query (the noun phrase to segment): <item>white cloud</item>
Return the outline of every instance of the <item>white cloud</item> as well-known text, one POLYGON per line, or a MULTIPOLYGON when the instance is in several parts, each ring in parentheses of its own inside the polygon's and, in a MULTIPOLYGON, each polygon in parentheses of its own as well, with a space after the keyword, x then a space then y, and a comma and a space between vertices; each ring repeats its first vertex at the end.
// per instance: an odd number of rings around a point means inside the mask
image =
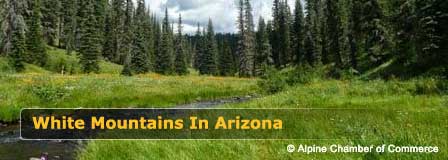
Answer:
MULTIPOLYGON (((181 14, 184 22, 184 32, 189 33, 193 33, 197 30, 196 24, 199 23, 203 26, 207 24, 210 17, 213 21, 216 32, 236 32, 237 0, 146 0, 147 4, 149 4, 152 12, 156 13, 159 18, 163 17, 165 8, 168 8, 171 22, 177 22, 178 15, 181 14)), ((259 17, 262 16, 266 19, 271 19, 272 15, 272 4, 273 0, 252 0, 253 11, 255 23, 257 23, 259 17)), ((292 10, 294 9, 295 0, 288 0, 292 10)))

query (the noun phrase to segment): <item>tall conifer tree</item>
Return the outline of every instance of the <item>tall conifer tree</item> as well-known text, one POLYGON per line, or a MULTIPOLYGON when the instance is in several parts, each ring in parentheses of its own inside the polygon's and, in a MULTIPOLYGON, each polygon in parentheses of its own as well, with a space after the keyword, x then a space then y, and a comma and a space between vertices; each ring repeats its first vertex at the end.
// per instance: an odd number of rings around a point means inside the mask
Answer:
POLYGON ((294 54, 294 61, 296 65, 299 65, 303 63, 302 61, 304 56, 304 48, 305 30, 304 26, 305 27, 304 23, 305 21, 303 13, 303 8, 301 2, 302 1, 297 0, 295 5, 293 31, 294 35, 293 36, 293 42, 294 50, 293 48, 294 54))
POLYGON ((42 31, 40 17, 41 19, 40 6, 40 0, 33 0, 32 7, 32 13, 30 22, 28 28, 29 28, 26 37, 28 38, 26 39, 27 45, 27 49, 28 55, 27 53, 26 61, 29 63, 33 63, 41 66, 45 65, 47 58, 46 49, 46 45, 44 41, 42 31))
POLYGON ((171 38, 172 38, 172 31, 170 26, 168 13, 168 9, 166 7, 165 14, 165 18, 163 19, 162 30, 162 34, 160 44, 160 49, 157 55, 156 60, 156 66, 155 70, 157 73, 166 74, 171 74, 173 70, 174 65, 173 64, 173 42, 171 38))
POLYGON ((204 48, 203 45, 203 39, 200 25, 198 22, 197 26, 197 30, 196 33, 194 37, 195 41, 195 52, 196 50, 194 57, 194 63, 193 65, 195 69, 199 70, 202 63, 202 61, 201 63, 204 48))
POLYGON ((84 73, 99 73, 99 66, 98 62, 100 57, 100 51, 98 41, 99 43, 98 37, 98 33, 95 14, 93 0, 82 0, 80 8, 80 19, 81 17, 80 26, 80 31, 81 35, 80 40, 80 46, 79 51, 81 55, 80 61, 84 73))
POLYGON ((266 69, 268 65, 272 63, 271 54, 271 47, 269 41, 269 36, 266 30, 266 25, 264 19, 260 16, 258 27, 258 31, 256 37, 256 54, 254 60, 255 60, 254 67, 254 73, 256 76, 260 76, 264 74, 266 69))
POLYGON ((4 45, 7 55, 9 55, 11 62, 15 70, 19 72, 24 70, 24 64, 26 52, 25 35, 25 29, 26 25, 22 14, 25 4, 23 4, 23 1, 13 0, 6 2, 7 9, 6 7, 6 16, 4 25, 6 33, 6 44, 4 45))
MULTIPOLYGON (((341 15, 339 7, 339 0, 327 0, 326 3, 326 14, 327 12, 326 19, 327 30, 328 40, 328 45, 324 44, 324 45, 329 47, 329 54, 333 54, 329 57, 331 57, 330 61, 335 62, 337 67, 341 68, 342 67, 341 46, 340 42, 342 41, 343 27, 342 29, 341 15)), ((330 58, 328 57, 326 58, 327 62, 330 58)))
POLYGON ((242 77, 248 77, 253 76, 254 58, 255 46, 254 19, 253 21, 252 9, 251 5, 250 0, 239 0, 239 14, 238 18, 239 38, 238 46, 239 60, 239 75, 242 77))
POLYGON ((233 73, 233 60, 232 53, 229 42, 225 40, 223 40, 218 58, 218 65, 219 75, 222 76, 231 76, 233 73))
POLYGON ((362 25, 362 2, 358 0, 350 0, 350 8, 348 32, 348 37, 350 49, 350 64, 352 69, 358 70, 358 64, 359 48, 361 41, 362 36, 363 38, 362 25))
POLYGON ((68 0, 62 2, 62 5, 64 9, 62 15, 62 21, 63 25, 61 39, 62 42, 65 47, 67 54, 71 54, 75 49, 76 45, 75 43, 76 37, 76 31, 77 27, 76 18, 76 14, 77 10, 78 0, 68 0))
POLYGON ((132 40, 131 57, 131 61, 133 70, 134 72, 139 74, 146 73, 148 72, 150 67, 149 64, 149 54, 146 42, 145 31, 145 27, 149 27, 144 25, 146 16, 145 17, 146 11, 145 4, 144 0, 138 0, 137 3, 137 8, 134 20, 131 26, 132 26, 131 30, 133 30, 132 40))
POLYGON ((176 47, 175 66, 175 70, 176 74, 181 75, 189 74, 188 73, 186 58, 185 53, 183 36, 182 31, 183 28, 182 23, 182 16, 179 14, 177 38, 176 39, 176 47))
POLYGON ((42 23, 44 30, 44 36, 46 40, 47 44, 52 45, 54 46, 59 39, 58 33, 59 27, 58 28, 59 23, 59 19, 61 12, 61 1, 59 0, 43 0, 42 15, 43 15, 42 19, 42 23))
POLYGON ((205 35, 204 33, 205 39, 205 49, 201 57, 200 74, 209 75, 215 75, 218 73, 217 66, 217 62, 216 58, 217 54, 217 47, 215 38, 215 34, 212 20, 210 18, 209 21, 207 29, 205 35))

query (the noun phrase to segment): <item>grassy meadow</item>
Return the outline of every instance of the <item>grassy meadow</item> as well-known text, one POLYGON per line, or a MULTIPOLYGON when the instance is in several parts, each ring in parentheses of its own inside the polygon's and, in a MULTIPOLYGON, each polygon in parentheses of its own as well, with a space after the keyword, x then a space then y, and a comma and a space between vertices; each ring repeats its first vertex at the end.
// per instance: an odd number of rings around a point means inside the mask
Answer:
MULTIPOLYGON (((166 107, 201 101, 249 95, 265 95, 259 98, 239 104, 227 104, 220 108, 303 108, 303 116, 291 117, 284 121, 295 121, 301 126, 292 134, 303 135, 304 140, 248 140, 244 141, 228 140, 203 141, 199 140, 155 141, 90 141, 77 151, 77 158, 82 160, 97 159, 166 159, 213 159, 217 158, 224 159, 444 159, 448 157, 446 136, 448 138, 448 96, 445 89, 448 83, 428 78, 408 80, 341 80, 303 79, 297 80, 307 82, 291 85, 276 84, 268 87, 268 91, 264 93, 258 79, 231 78, 200 76, 194 74, 186 76, 163 76, 156 74, 148 74, 131 77, 119 76, 122 66, 101 61, 101 74, 89 75, 80 75, 76 57, 64 54, 62 50, 52 49, 50 62, 43 68, 27 64, 25 73, 13 73, 4 59, 0 59, 0 121, 13 122, 18 120, 20 109, 25 107, 96 108, 106 107, 125 108, 166 107), (437 154, 394 154, 390 153, 378 154, 335 154, 331 153, 321 154, 288 153, 285 148, 288 144, 328 145, 332 144, 353 145, 379 145, 383 144, 408 145, 437 145, 441 151, 437 154), (277 92, 269 94, 271 89, 277 92)), ((283 75, 273 75, 275 81, 288 81, 281 78, 283 75)))
POLYGON ((282 92, 246 103, 226 105, 222 108, 324 108, 311 116, 303 117, 291 117, 290 121, 296 121, 302 125, 293 133, 307 135, 303 140, 257 140, 239 141, 235 140, 225 141, 220 140, 212 141, 97 141, 90 142, 84 149, 79 151, 78 157, 83 160, 94 159, 176 159, 180 157, 184 159, 213 159, 217 156, 221 159, 445 159, 448 155, 447 151, 448 143, 445 139, 448 135, 447 125, 448 119, 448 96, 420 87, 423 80, 401 81, 345 81, 327 80, 291 87, 282 92), (400 154, 394 153, 376 154, 335 154, 331 153, 321 154, 287 153, 286 148, 287 144, 329 145, 333 144, 350 145, 370 145, 393 144, 398 146, 417 145, 434 145, 440 147, 440 152, 436 154, 400 154), (353 112, 337 111, 334 109, 361 109, 360 112, 353 112), (334 114, 335 119, 325 114, 319 114, 319 112, 334 114), (329 139, 324 137, 336 137, 329 139))
POLYGON ((222 98, 242 96, 255 94, 256 90, 256 81, 248 79, 208 77, 193 76, 177 77, 162 76, 155 74, 151 74, 132 77, 123 77, 116 75, 105 74, 99 75, 81 75, 69 76, 53 75, 31 74, 15 74, 13 75, 4 75, 0 76, 0 120, 7 121, 17 120, 21 108, 30 107, 61 108, 96 108, 100 107, 135 108, 160 107, 166 107, 198 101, 210 100, 222 98))
POLYGON ((100 74, 88 75, 79 74, 80 70, 77 56, 73 55, 67 55, 64 50, 48 47, 49 58, 46 66, 40 67, 26 63, 26 70, 22 73, 14 73, 5 58, 0 58, 0 121, 4 121, 9 122, 19 120, 20 108, 36 108, 40 107, 51 108, 134 108, 161 107, 166 107, 202 101, 258 94, 258 91, 255 79, 229 78, 200 76, 196 74, 192 74, 187 76, 164 76, 156 74, 148 74, 131 77, 120 76, 122 66, 102 61, 100 63, 100 74))

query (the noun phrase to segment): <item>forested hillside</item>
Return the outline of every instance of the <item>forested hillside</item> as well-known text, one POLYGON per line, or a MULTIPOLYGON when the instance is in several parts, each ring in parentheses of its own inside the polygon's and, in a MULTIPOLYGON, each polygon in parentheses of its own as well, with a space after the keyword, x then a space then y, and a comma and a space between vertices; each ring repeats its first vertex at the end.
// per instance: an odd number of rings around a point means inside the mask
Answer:
POLYGON ((238 33, 215 33, 212 20, 207 24, 199 24, 196 35, 186 35, 182 29, 182 17, 168 17, 168 8, 163 19, 157 17, 147 6, 144 0, 135 1, 131 0, 74 0, 70 1, 48 0, 3 0, 1 6, 1 56, 8 57, 10 63, 17 72, 23 71, 25 63, 45 66, 48 58, 47 45, 65 49, 67 54, 79 54, 82 71, 86 73, 97 73, 99 69, 98 61, 103 60, 124 65, 123 74, 128 75, 152 72, 183 75, 188 73, 187 68, 194 67, 202 74, 230 76, 235 75, 246 77, 263 75, 267 68, 274 67, 279 69, 291 66, 331 66, 331 76, 338 78, 342 74, 360 75, 375 69, 377 75, 387 77, 392 76, 409 77, 423 74, 438 75, 447 75, 448 60, 447 55, 447 32, 448 2, 441 0, 398 0, 392 1, 376 0, 306 0, 305 4, 297 3, 293 11, 285 0, 273 0, 273 17, 254 17, 250 0, 240 0, 236 3, 239 11, 237 23, 238 33))

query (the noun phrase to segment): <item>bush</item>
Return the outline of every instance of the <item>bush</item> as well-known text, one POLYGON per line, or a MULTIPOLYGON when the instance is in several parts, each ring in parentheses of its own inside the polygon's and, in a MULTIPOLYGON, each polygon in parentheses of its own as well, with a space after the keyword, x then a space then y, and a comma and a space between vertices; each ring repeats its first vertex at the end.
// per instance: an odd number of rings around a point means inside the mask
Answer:
MULTIPOLYGON (((73 51, 72 55, 67 55, 65 50, 49 47, 48 50, 48 54, 49 54, 47 62, 44 68, 55 73, 62 73, 62 71, 66 74, 76 74, 81 73, 81 66, 79 63, 79 59, 76 54, 78 53, 74 52, 73 51)), ((100 61, 99 63, 100 67, 100 73, 111 74, 120 74, 122 70, 123 67, 120 65, 104 61, 100 61)))
POLYGON ((287 85, 287 78, 282 72, 272 68, 271 68, 267 70, 266 73, 258 83, 259 86, 265 91, 269 93, 274 93, 282 91, 287 85))
POLYGON ((14 72, 14 68, 10 65, 8 59, 4 57, 0 57, 0 72, 7 73, 12 73, 14 72))
POLYGON ((259 86, 265 91, 269 93, 274 93, 279 92, 283 90, 289 86, 293 86, 297 84, 306 84, 317 81, 322 80, 325 76, 325 68, 323 67, 312 68, 308 66, 304 66, 302 67, 290 67, 282 70, 278 70, 273 68, 269 68, 266 73, 258 83, 259 86))
POLYGON ((435 78, 425 78, 427 79, 422 79, 416 80, 415 85, 415 93, 419 95, 424 95, 441 94, 448 93, 448 81, 446 80, 435 78))
POLYGON ((52 83, 45 83, 41 84, 37 84, 33 85, 28 89, 29 91, 30 92, 38 97, 40 97, 38 98, 46 103, 51 102, 56 102, 62 100, 67 97, 69 96, 69 90, 65 88, 65 87, 61 85, 57 85, 52 83))
POLYGON ((80 67, 78 56, 77 58, 75 54, 73 51, 72 55, 67 55, 65 50, 58 49, 49 47, 51 48, 47 48, 48 56, 47 62, 44 68, 50 71, 57 73, 62 73, 62 71, 65 73, 69 74, 73 74, 80 73, 81 69, 81 65, 80 67))

